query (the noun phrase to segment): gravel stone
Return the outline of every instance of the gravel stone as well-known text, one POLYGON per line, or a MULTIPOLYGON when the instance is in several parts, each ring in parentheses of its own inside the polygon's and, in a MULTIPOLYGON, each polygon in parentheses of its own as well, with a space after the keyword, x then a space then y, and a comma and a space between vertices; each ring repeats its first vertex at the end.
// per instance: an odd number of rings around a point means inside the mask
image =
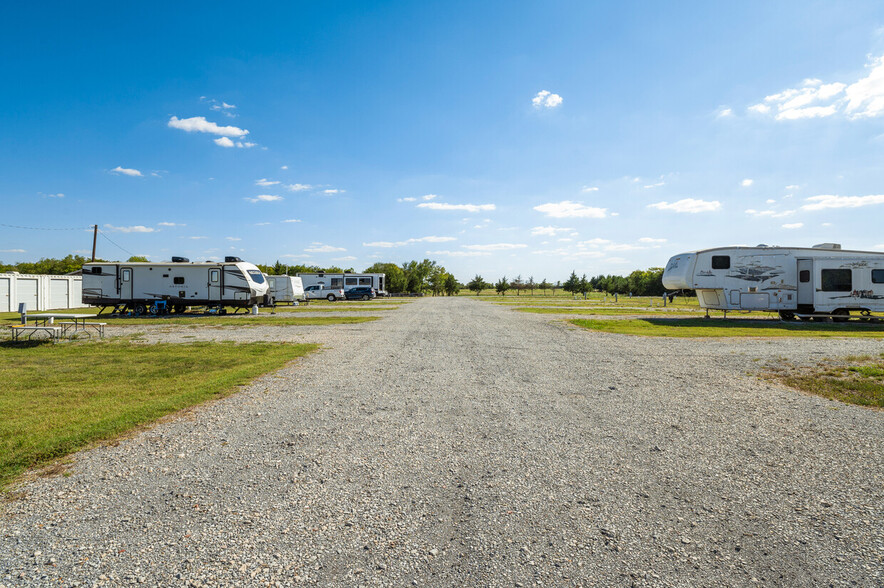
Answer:
POLYGON ((0 516, 0 586, 56 585, 321 586, 584 586, 884 586, 884 414, 800 393, 754 376, 767 363, 813 364, 822 358, 884 351, 881 341, 854 339, 667 339, 621 336, 583 330, 551 317, 521 313, 467 297, 419 299, 372 323, 310 327, 116 327, 108 333, 140 332, 143 341, 254 340, 318 342, 325 349, 259 379, 236 395, 185 412, 128 439, 78 453, 67 476, 34 479, 17 488, 23 495, 4 504, 0 516))

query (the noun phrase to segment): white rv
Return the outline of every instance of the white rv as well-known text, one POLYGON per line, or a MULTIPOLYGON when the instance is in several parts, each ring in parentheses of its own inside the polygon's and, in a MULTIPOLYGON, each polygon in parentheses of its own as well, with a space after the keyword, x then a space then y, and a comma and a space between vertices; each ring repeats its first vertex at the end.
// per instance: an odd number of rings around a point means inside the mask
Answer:
POLYGON ((847 320, 852 312, 867 316, 872 312, 884 312, 884 253, 842 250, 839 244, 826 243, 807 248, 778 247, 761 245, 755 247, 725 247, 680 254, 670 258, 661 280, 667 289, 695 289, 701 308, 724 310, 776 311, 785 319, 832 315, 834 320, 847 320))
POLYGON ((224 263, 207 261, 190 263, 186 258, 173 257, 171 262, 155 263, 151 262, 129 263, 94 262, 83 265, 82 274, 83 279, 82 298, 84 304, 106 307, 115 306, 117 311, 131 310, 137 315, 159 308, 165 311, 184 312, 187 306, 196 305, 223 310, 224 306, 247 307, 264 302, 268 291, 268 285, 262 272, 254 265, 243 261, 237 257, 226 257, 224 263))
POLYGON ((298 276, 302 278, 304 287, 319 285, 329 289, 344 289, 345 291, 358 286, 367 286, 375 289, 377 296, 386 296, 385 283, 385 274, 381 273, 329 273, 320 272, 316 273, 299 273, 298 276))
POLYGON ((271 300, 271 304, 276 303, 288 303, 292 304, 305 298, 302 278, 284 275, 272 275, 266 277, 269 285, 269 293, 271 300))

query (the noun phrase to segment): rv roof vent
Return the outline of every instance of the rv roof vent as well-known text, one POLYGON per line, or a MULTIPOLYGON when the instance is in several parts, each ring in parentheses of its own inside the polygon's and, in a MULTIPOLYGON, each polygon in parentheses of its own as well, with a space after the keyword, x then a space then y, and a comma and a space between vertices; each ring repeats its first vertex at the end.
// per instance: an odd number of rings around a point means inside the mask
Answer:
POLYGON ((230 263, 242 262, 241 258, 234 256, 226 256, 225 258, 225 262, 230 263))
POLYGON ((183 257, 177 256, 173 256, 172 258, 172 262, 175 263, 188 263, 190 259, 183 257))
POLYGON ((770 247, 766 244, 758 244, 757 247, 760 248, 765 248, 770 247))
POLYGON ((816 244, 811 248, 819 249, 823 249, 840 250, 842 245, 835 243, 822 243, 820 244, 816 244))

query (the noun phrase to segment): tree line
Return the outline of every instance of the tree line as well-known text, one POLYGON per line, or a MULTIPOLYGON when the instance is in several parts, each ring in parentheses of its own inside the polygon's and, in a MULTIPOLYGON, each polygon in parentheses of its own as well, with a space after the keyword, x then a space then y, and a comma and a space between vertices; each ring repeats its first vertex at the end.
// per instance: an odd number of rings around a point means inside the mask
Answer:
POLYGON ((662 296, 666 291, 662 283, 663 268, 650 268, 646 270, 635 270, 627 276, 609 275, 600 275, 590 278, 584 274, 579 278, 574 270, 564 283, 559 281, 552 283, 544 279, 537 283, 532 275, 525 280, 520 275, 511 281, 505 276, 494 283, 486 282, 481 275, 476 275, 465 287, 477 295, 482 291, 493 288, 499 295, 505 295, 509 291, 513 291, 518 295, 528 290, 533 296, 535 289, 543 292, 552 291, 553 296, 558 289, 574 294, 586 294, 591 291, 599 291, 611 294, 631 294, 637 296, 662 296))

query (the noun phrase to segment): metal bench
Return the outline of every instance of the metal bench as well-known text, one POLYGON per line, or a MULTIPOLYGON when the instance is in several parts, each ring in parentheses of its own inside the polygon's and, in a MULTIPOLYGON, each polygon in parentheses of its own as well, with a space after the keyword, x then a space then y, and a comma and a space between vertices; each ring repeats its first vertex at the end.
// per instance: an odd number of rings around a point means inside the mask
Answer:
POLYGON ((11 329, 13 341, 20 341, 23 333, 28 333, 27 340, 31 340, 34 334, 38 332, 45 332, 50 340, 54 342, 57 342, 63 331, 62 327, 48 325, 40 326, 18 325, 11 325, 9 328, 11 329))
POLYGON ((63 321, 54 324, 62 326, 62 335, 66 337, 69 330, 73 329, 72 335, 80 331, 85 332, 91 339, 92 335, 88 329, 93 327, 98 333, 101 339, 104 337, 104 327, 108 324, 101 322, 84 322, 63 321))

